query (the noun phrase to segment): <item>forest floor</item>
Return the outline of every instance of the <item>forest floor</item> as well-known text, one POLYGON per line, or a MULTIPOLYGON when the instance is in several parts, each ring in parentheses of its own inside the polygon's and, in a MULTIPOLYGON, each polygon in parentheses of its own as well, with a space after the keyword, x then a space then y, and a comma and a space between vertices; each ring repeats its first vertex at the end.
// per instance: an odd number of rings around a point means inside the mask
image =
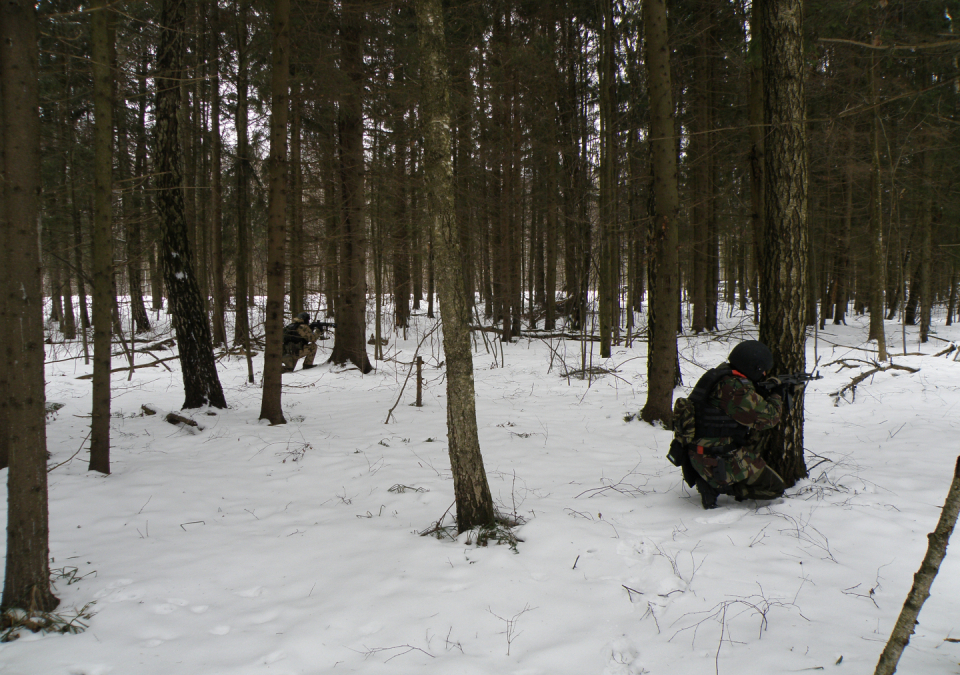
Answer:
MULTIPOLYGON (((520 520, 517 544, 478 546, 476 533, 448 537, 454 492, 447 453, 443 359, 438 331, 424 340, 423 407, 414 407, 415 383, 405 381, 418 344, 435 323, 419 316, 405 338, 394 335, 371 375, 323 363, 333 342, 322 345, 315 369, 284 375, 285 426, 259 423, 260 389, 247 382, 245 358, 221 357, 219 371, 229 409, 184 411, 199 427, 173 426, 163 418, 184 401, 178 361, 113 374, 112 475, 86 471, 91 389, 79 345, 48 345, 47 400, 61 406, 48 419, 50 546, 61 616, 87 626, 77 635, 31 634, 0 645, 0 675, 312 675, 324 673, 482 675, 764 674, 805 672, 872 673, 937 522, 960 447, 960 362, 941 352, 960 341, 960 329, 935 318, 934 339, 920 346, 915 329, 886 324, 892 364, 911 368, 878 371, 839 396, 852 379, 874 368, 875 348, 860 317, 809 335, 807 362, 824 377, 806 388, 805 446, 810 475, 774 502, 735 502, 726 496, 708 513, 665 457, 671 433, 633 419, 646 397, 646 343, 616 348, 613 358, 586 357, 590 377, 583 379, 580 343, 558 339, 524 339, 489 352, 478 333, 475 354, 478 423, 485 466, 499 510, 520 520), (418 536, 440 523, 439 536, 418 536)), ((899 669, 917 675, 960 673, 960 550, 950 549, 899 669)), ((680 338, 684 396, 703 370, 720 362, 739 340, 756 336, 752 321, 734 312, 721 333, 680 338)), ((175 354, 159 348, 136 356, 138 365, 175 354)), ((170 336, 163 329, 145 337, 153 344, 170 336)))

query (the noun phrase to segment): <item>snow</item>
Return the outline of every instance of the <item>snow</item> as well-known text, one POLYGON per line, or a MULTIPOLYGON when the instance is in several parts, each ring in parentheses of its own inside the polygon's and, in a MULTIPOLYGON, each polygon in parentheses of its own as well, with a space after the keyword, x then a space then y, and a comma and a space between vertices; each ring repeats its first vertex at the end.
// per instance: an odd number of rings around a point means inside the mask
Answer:
MULTIPOLYGON (((409 381, 389 424, 383 423, 400 394, 416 345, 434 323, 419 316, 406 340, 392 334, 387 357, 371 375, 328 365, 284 375, 284 426, 259 423, 260 389, 247 383, 244 357, 219 361, 219 372, 230 409, 187 411, 204 429, 174 427, 162 418, 184 400, 178 362, 113 374, 112 475, 88 472, 84 440, 88 432, 91 384, 76 377, 89 372, 75 346, 48 345, 47 399, 64 405, 47 423, 51 466, 66 462, 49 473, 50 545, 63 617, 92 603, 88 630, 78 635, 31 635, 0 645, 0 675, 318 674, 545 674, 726 673, 744 675, 813 671, 872 673, 936 525, 957 456, 960 363, 935 353, 960 340, 960 330, 937 321, 932 342, 919 346, 916 328, 908 327, 905 357, 898 323, 886 325, 893 361, 920 371, 891 370, 873 375, 842 401, 830 396, 867 368, 876 351, 863 320, 828 328, 808 340, 808 364, 818 359, 823 378, 808 385, 805 440, 812 474, 777 501, 736 503, 724 496, 718 510, 706 512, 665 458, 670 432, 625 419, 645 403, 646 344, 618 348, 606 364, 594 353, 591 363, 617 370, 590 382, 561 375, 581 362, 577 342, 523 339, 493 356, 476 336, 475 375, 481 448, 498 509, 525 518, 516 554, 508 545, 476 546, 468 533, 454 540, 417 535, 443 517, 454 501, 446 441, 442 352, 436 333, 424 341, 424 407, 414 408, 415 382, 409 381), (144 403, 162 411, 144 416, 144 403)), ((949 550, 899 672, 923 674, 958 672, 960 622, 951 599, 960 596, 960 554, 949 550)), ((684 395, 705 368, 720 362, 738 340, 755 336, 751 321, 734 315, 719 336, 681 337, 684 395)))

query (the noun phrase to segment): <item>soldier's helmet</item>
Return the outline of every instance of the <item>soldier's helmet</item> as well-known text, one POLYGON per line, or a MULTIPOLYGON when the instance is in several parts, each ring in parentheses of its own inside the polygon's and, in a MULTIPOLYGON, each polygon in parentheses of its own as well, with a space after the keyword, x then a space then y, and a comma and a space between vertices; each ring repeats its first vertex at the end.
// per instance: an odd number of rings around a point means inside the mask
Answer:
POLYGON ((728 361, 732 368, 747 376, 753 382, 759 381, 773 366, 773 357, 769 348, 760 341, 752 340, 742 342, 733 349, 728 357, 728 361))
POLYGON ((298 316, 297 318, 304 323, 308 323, 310 319, 310 316, 308 312, 301 312, 298 316))

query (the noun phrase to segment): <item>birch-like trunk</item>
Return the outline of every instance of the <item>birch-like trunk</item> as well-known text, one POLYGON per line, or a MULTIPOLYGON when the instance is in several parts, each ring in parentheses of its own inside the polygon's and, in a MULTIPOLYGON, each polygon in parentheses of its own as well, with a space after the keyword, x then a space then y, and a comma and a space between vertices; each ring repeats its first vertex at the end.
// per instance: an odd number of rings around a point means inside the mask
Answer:
POLYGON ((466 296, 462 275, 462 249, 455 216, 449 105, 449 85, 441 0, 417 0, 417 9, 421 59, 423 128, 424 132, 424 181, 427 197, 427 217, 434 234, 435 260, 443 330, 443 347, 447 370, 447 419, 449 450, 454 482, 458 531, 463 532, 475 527, 494 524, 495 513, 480 450, 476 417, 473 363, 469 334, 471 304, 466 296))

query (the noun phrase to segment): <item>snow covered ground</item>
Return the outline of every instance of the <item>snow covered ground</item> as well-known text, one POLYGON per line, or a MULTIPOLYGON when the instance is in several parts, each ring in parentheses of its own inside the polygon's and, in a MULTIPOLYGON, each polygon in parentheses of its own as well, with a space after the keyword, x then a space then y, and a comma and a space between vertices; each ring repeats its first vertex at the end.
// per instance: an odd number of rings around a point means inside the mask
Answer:
MULTIPOLYGON (((485 466, 500 510, 524 518, 516 553, 507 545, 477 547, 467 534, 455 540, 417 535, 446 515, 454 500, 446 443, 442 354, 436 333, 424 341, 424 407, 413 407, 413 382, 400 394, 416 345, 434 323, 420 316, 405 341, 392 335, 387 357, 371 375, 328 365, 283 376, 286 426, 259 424, 260 390, 246 382, 246 360, 228 356, 218 368, 230 409, 187 411, 203 428, 195 433, 143 413, 142 404, 178 411, 183 398, 178 362, 114 374, 112 476, 85 470, 91 387, 77 347, 49 346, 46 398, 64 405, 48 422, 50 472, 51 551, 63 616, 92 610, 87 631, 78 635, 24 635, 0 647, 0 675, 105 675, 390 673, 516 675, 672 673, 745 675, 801 672, 872 673, 939 516, 960 447, 960 361, 934 354, 960 341, 960 329, 935 321, 936 340, 920 346, 915 328, 908 328, 906 352, 898 323, 886 326, 894 364, 920 369, 879 372, 838 401, 831 395, 867 369, 873 355, 862 320, 810 335, 807 359, 824 377, 807 387, 806 443, 811 476, 774 503, 738 503, 721 496, 721 508, 707 513, 665 458, 670 432, 626 419, 645 402, 646 344, 618 348, 604 367, 615 371, 588 381, 563 375, 581 364, 577 342, 525 339, 488 354, 478 334, 475 355, 478 419, 485 466)), ((960 673, 960 615, 960 551, 953 544, 899 670, 920 675, 960 673)), ((722 361, 737 340, 753 336, 751 323, 734 316, 722 336, 681 337, 684 395, 704 369, 722 361)))

